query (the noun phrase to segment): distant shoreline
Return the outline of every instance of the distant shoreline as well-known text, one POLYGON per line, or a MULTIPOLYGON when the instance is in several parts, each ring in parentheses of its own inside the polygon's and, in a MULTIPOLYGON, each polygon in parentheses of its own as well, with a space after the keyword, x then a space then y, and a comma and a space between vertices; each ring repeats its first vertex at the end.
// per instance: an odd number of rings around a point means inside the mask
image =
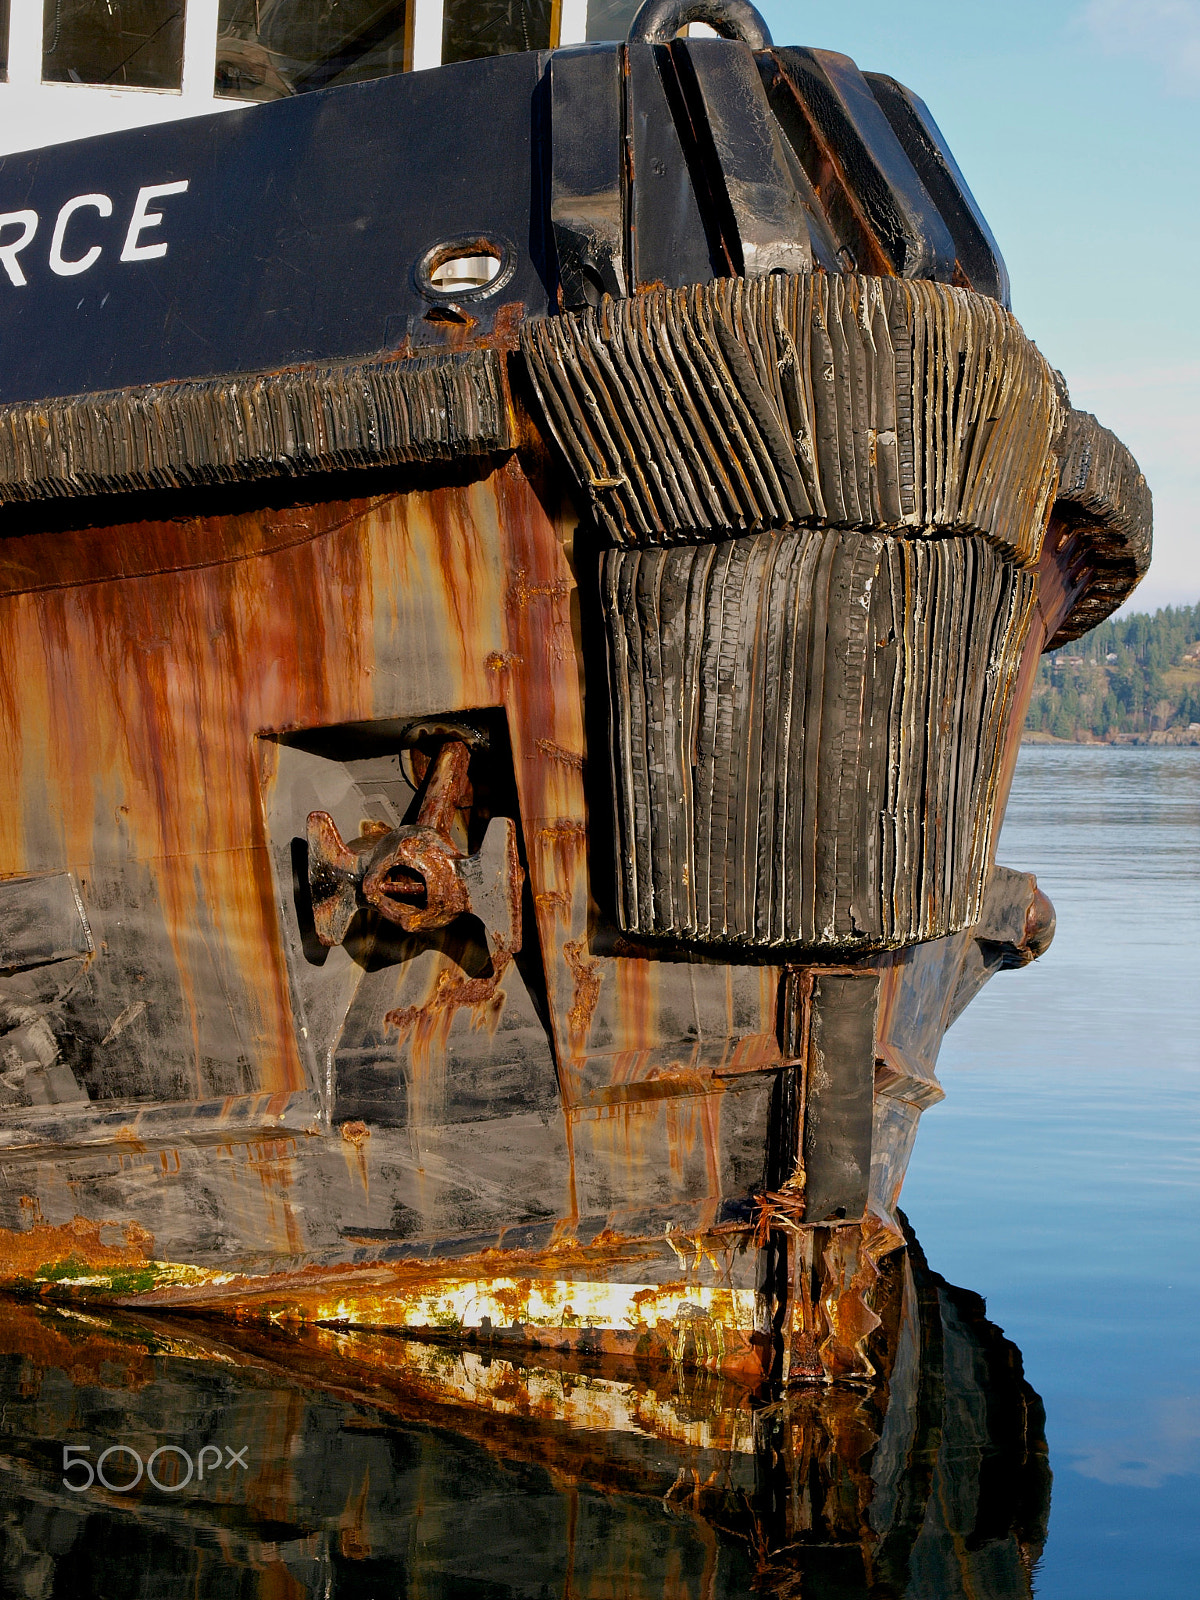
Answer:
POLYGON ((1023 732, 1032 742, 1194 746, 1200 743, 1200 603, 1190 606, 1162 608, 1154 614, 1134 613, 1108 618, 1086 637, 1045 653, 1038 664, 1023 732))
POLYGON ((1169 729, 1149 733, 1121 734, 1109 738, 1093 737, 1070 739, 1057 737, 1042 731, 1023 731, 1021 745, 1036 745, 1080 747, 1118 747, 1189 748, 1200 747, 1200 731, 1169 729))

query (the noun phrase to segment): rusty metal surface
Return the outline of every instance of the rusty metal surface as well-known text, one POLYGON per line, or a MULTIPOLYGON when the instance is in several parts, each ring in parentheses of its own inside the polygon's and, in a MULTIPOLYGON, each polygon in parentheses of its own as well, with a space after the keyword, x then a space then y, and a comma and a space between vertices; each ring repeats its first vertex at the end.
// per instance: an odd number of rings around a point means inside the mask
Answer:
MULTIPOLYGON (((132 527, 123 571, 118 537, 95 544, 98 579, 71 589, 45 587, 36 571, 2 603, 10 612, 9 749, 28 750, 25 727, 77 728, 74 764, 59 750, 37 769, 18 759, 10 773, 9 857, 25 873, 64 863, 77 875, 98 949, 79 992, 42 1003, 71 1018, 110 991, 78 1075, 97 1088, 94 1111, 71 1106, 73 1144, 94 1154, 63 1160, 45 1113, 18 1111, 7 1123, 11 1275, 21 1275, 19 1194, 40 1195, 48 1226, 72 1228, 74 1216, 134 1223, 154 1237, 135 1264, 176 1301, 428 1324, 429 1283, 446 1284, 447 1315, 481 1327, 488 1285, 523 1281, 453 1241, 481 1239, 509 1254, 522 1227, 558 1229, 562 1238, 658 1239, 648 1282, 603 1244, 577 1278, 558 1265, 522 1329, 580 1299, 594 1320, 577 1337, 629 1347, 629 1295, 670 1282, 680 1263, 663 1237, 715 1238, 744 1252, 719 1322, 728 1350, 750 1352, 761 1371, 773 1313, 754 1241, 780 1053, 776 969, 697 957, 668 963, 604 937, 592 895, 573 513, 514 462, 471 485, 263 517, 263 553, 128 581, 143 530, 132 527), (305 953, 291 848, 324 784, 342 796, 329 814, 356 836, 364 818, 378 833, 403 800, 420 811, 419 789, 372 753, 379 741, 399 752, 409 721, 504 708, 517 830, 529 880, 529 962, 440 934, 397 947, 379 923, 318 959, 305 953), (135 1018, 114 1036, 148 1070, 178 1051, 182 1093, 150 1087, 157 1108, 119 1100, 105 1112, 101 1041, 131 1005, 129 966, 105 967, 113 928, 135 910, 194 1009, 135 1018), (280 1084, 275 1103, 252 1094, 272 1083, 267 1071, 206 1130, 201 1104, 214 1073, 206 1041, 254 1020, 258 1061, 276 1015, 280 1084), (358 1039, 392 1062, 390 1110, 375 1098, 366 1119, 321 1070, 332 1052, 342 1076, 358 1039), (412 1240, 425 1260, 450 1251, 463 1265, 383 1291, 375 1277, 412 1240), (33 814, 58 825, 32 834, 13 826, 33 770, 46 773, 33 814), (503 1091, 483 1079, 473 1101, 463 1079, 488 1061, 524 1063, 503 1091), (111 821, 78 785, 79 770, 126 807, 111 821), (297 1287, 288 1260, 340 1278, 335 1289, 297 1287), (119 897, 142 875, 162 885, 147 910, 119 897), (196 1225, 201 1194, 223 1215, 218 1238, 196 1225), (148 613, 161 643, 157 678, 141 643, 148 613), (297 641, 324 635, 341 641, 316 654, 297 641), (518 1057, 488 1051, 507 1038, 525 1040, 518 1057), (270 548, 283 518, 301 537, 270 548), (250 890, 257 930, 235 914, 250 890), (220 948, 221 987, 208 975, 220 948)), ((918 1086, 908 1096, 876 1097, 876 1151, 906 1147, 916 1123, 891 1124, 931 1092, 918 1086)), ((34 1272, 88 1279, 56 1236, 34 1272)), ((924 945, 942 990, 956 983, 964 952, 924 945)), ((848 1333, 826 1349, 838 1371, 875 1365, 848 1333)), ((907 1061, 907 1083, 930 1080, 940 1028, 907 1061)), ((867 1302, 853 1271, 840 1274, 848 1306, 867 1302)), ((840 1325, 837 1292, 813 1316, 840 1325)), ((884 1016, 876 1054, 895 1060, 884 1016)), ((886 1227, 895 1193, 871 1199, 886 1227)), ((840 1317, 856 1328, 878 1315, 869 1308, 840 1317)), ((55 569, 55 537, 33 542, 55 569)))
MULTIPOLYGON (((228 1088, 308 1093, 329 1118, 321 1054, 337 1037, 313 1038, 319 999, 286 981, 359 982, 353 962, 334 972, 294 951, 291 972, 275 910, 282 900, 295 919, 290 861, 272 878, 269 811, 293 727, 359 724, 507 701, 521 823, 568 1123, 557 1122, 559 1140, 584 1146, 579 1165, 591 1187, 640 1203, 623 1178, 626 1139, 665 1141, 653 1200, 721 1194, 720 1102, 726 1095, 711 1069, 737 1063, 740 1038, 759 1040, 758 1059, 775 1060, 773 975, 703 964, 711 984, 698 993, 686 967, 664 972, 652 961, 572 952, 589 949, 583 772, 561 752, 582 749, 582 710, 570 613, 575 581, 562 549, 572 524, 550 522, 523 475, 512 466, 474 486, 309 513, 290 512, 293 542, 259 555, 129 581, 116 544, 127 535, 135 559, 140 529, 92 544, 102 577, 71 589, 44 588, 36 570, 8 600, 6 738, 10 753, 7 860, 26 873, 66 857, 90 906, 98 953, 73 993, 44 1002, 69 1017, 77 1067, 102 1118, 105 1099, 128 1102, 120 1124, 138 1126, 138 1078, 117 1074, 100 1045, 137 993, 138 975, 112 929, 138 926, 161 962, 143 1012, 105 1048, 136 1064, 152 1102, 180 1105, 179 1134, 213 1087, 230 1033, 246 1035, 257 1077, 228 1088), (587 1105, 587 1061, 611 1084, 700 1074, 676 1111, 659 1099, 587 1105), (423 639, 425 687, 413 683, 412 636, 423 639), (56 726, 56 748, 46 751, 33 730, 56 726), (131 887, 148 878, 155 895, 130 903, 131 887), (405 570, 401 591, 375 575, 405 570), (378 622, 365 612, 377 591, 383 604, 378 622), (21 825, 22 806, 40 821, 31 833, 21 825), (89 1037, 75 1019, 97 1009, 89 1037), (167 976, 182 998, 172 1010, 167 976), (259 774, 245 763, 257 749, 259 774)), ((462 1016, 470 1046, 519 973, 450 992, 442 974, 463 969, 432 950, 427 993, 406 1005, 382 1001, 378 1020, 405 1013, 390 1037, 418 1088, 434 1069, 438 1030, 462 1016), (432 1039, 422 1029, 426 1006, 438 1026, 432 1039)), ((294 1249, 296 1227, 312 1248, 335 1240, 334 1219, 306 1207, 303 1222, 283 1191, 270 1204, 275 1234, 247 1215, 240 1247, 294 1249)), ((142 1209, 169 1260, 169 1231, 191 1200, 164 1175, 166 1198, 138 1185, 120 1202, 142 1209)), ((578 1211, 565 1147, 560 1190, 542 1193, 543 1215, 569 1217, 578 1211)), ((520 1220, 520 1200, 500 1193, 491 1204, 493 1226, 520 1220)), ((111 1112, 91 1135, 81 1114, 74 1139, 118 1142, 111 1112)), ((53 564, 58 541, 46 534, 36 547, 53 564)), ((343 765, 328 763, 332 780, 348 787, 343 765)))

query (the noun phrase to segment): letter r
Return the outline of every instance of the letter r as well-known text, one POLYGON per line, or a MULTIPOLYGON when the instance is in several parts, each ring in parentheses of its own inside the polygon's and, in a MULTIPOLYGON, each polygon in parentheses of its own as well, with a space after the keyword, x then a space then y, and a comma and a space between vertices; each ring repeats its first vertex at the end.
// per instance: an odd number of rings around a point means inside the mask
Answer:
POLYGON ((18 238, 6 243, 0 243, 0 260, 9 279, 14 286, 25 286, 28 282, 16 258, 18 253, 27 247, 36 233, 39 219, 36 211, 25 209, 0 215, 0 234, 7 227, 15 224, 21 226, 22 232, 18 238))

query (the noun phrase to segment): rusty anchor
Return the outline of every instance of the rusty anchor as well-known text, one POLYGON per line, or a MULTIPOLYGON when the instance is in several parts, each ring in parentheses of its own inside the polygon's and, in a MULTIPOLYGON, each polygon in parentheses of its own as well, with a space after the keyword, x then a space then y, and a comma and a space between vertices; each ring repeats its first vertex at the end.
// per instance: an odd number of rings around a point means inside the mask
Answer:
POLYGON ((368 907, 409 934, 440 930, 465 913, 475 915, 483 925, 491 954, 516 952, 521 946, 521 899, 524 881, 514 820, 503 816, 491 819, 477 854, 463 854, 449 835, 455 813, 465 800, 471 749, 463 739, 450 737, 441 745, 431 765, 416 823, 392 829, 366 823, 359 837, 345 842, 330 814, 315 810, 307 816, 308 874, 316 933, 324 946, 341 944, 358 909, 368 907))

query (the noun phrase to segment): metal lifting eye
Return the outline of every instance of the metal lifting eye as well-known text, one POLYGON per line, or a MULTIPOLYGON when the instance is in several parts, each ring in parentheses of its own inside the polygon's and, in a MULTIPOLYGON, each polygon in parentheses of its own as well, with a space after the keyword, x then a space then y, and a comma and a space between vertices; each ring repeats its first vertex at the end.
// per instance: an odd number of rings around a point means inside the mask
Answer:
POLYGON ((441 242, 426 252, 414 270, 417 288, 428 298, 437 301, 472 301, 492 295, 509 282, 514 269, 516 253, 507 242, 482 236, 471 236, 441 242))
POLYGON ((467 290, 483 288, 499 273, 501 264, 498 257, 488 254, 451 256, 430 272, 430 280, 433 287, 444 293, 457 293, 467 290))
POLYGON ((755 50, 770 48, 772 41, 766 22, 749 0, 645 0, 631 23, 628 35, 629 43, 661 44, 670 43, 685 24, 696 22, 707 24, 724 38, 739 40, 755 50))

